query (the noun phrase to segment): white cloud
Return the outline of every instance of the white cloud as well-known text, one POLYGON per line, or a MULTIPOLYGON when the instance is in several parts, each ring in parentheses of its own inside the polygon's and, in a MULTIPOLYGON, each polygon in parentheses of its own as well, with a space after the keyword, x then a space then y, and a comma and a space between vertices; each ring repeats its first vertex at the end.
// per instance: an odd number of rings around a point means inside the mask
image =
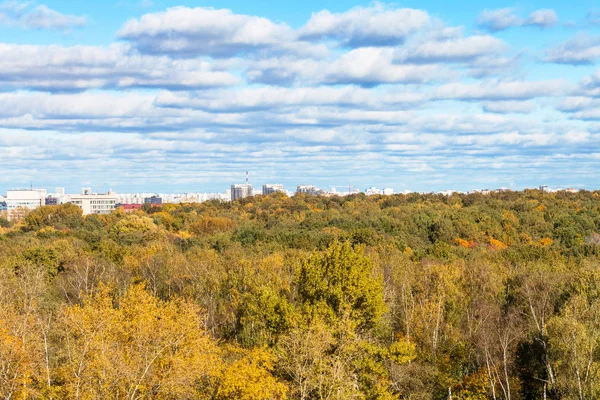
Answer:
POLYGON ((81 27, 86 25, 87 21, 86 17, 63 14, 51 9, 44 5, 41 5, 36 7, 30 12, 24 15, 19 21, 27 28, 57 30, 67 30, 74 27, 81 27))
POLYGON ((394 63, 395 49, 370 47, 355 49, 343 55, 338 59, 331 63, 323 65, 321 81, 326 83, 337 84, 354 84, 366 86, 377 85, 383 83, 420 83, 441 79, 444 75, 443 67, 436 65, 398 64, 394 63))
POLYGON ((523 19, 515 14, 515 9, 511 8, 500 8, 502 9, 485 10, 480 14, 477 21, 479 26, 480 26, 494 32, 504 30, 510 27, 523 25, 523 19))
POLYGON ((124 45, 115 45, 105 48, 90 46, 65 47, 54 45, 47 46, 0 44, 0 86, 46 90, 83 90, 95 88, 163 87, 182 88, 190 88, 223 86, 236 84, 239 80, 229 72, 213 70, 207 61, 173 60, 164 56, 160 57, 145 56, 137 54, 124 45))
POLYGON ((227 9, 191 8, 179 6, 167 9, 163 12, 147 14, 138 19, 129 20, 118 32, 118 38, 128 41, 141 52, 151 54, 167 54, 180 57, 192 57, 206 55, 217 57, 225 57, 252 52, 271 51, 313 56, 323 55, 326 51, 325 46, 296 41, 296 32, 285 23, 275 23, 266 18, 237 14, 227 9))
POLYGON ((546 28, 556 25, 558 22, 558 17, 555 11, 551 9, 538 9, 530 14, 526 21, 526 25, 535 26, 546 28))
POLYGON ((64 14, 50 8, 45 5, 39 5, 30 9, 32 2, 22 2, 13 0, 0 4, 0 16, 4 16, 0 19, 0 23, 9 25, 18 26, 27 29, 40 29, 51 30, 68 31, 74 28, 86 26, 87 22, 87 17, 81 16, 64 14))
POLYGON ((333 59, 321 60, 278 58, 260 60, 250 65, 246 73, 249 82, 276 85, 290 85, 294 83, 302 85, 313 85, 317 84, 375 86, 383 84, 404 83, 422 83, 445 79, 447 72, 442 64, 430 64, 422 65, 414 63, 401 64, 395 61, 395 52, 394 48, 378 47, 363 47, 348 51, 333 59))
POLYGON ((591 64, 600 58, 600 36, 592 36, 586 33, 580 32, 570 39, 546 51, 546 61, 550 62, 575 65, 586 64, 591 64))
POLYGON ((600 99, 595 99, 590 97, 576 96, 572 96, 570 97, 566 97, 561 103, 558 108, 559 110, 567 112, 572 112, 594 108, 600 107, 600 99))
POLYGON ((334 13, 324 10, 312 15, 310 19, 299 31, 300 37, 306 39, 333 39, 351 47, 376 46, 387 46, 400 44, 412 33, 427 26, 432 21, 427 12, 420 10, 405 8, 399 9, 385 6, 380 3, 375 3, 369 7, 356 7, 342 13, 334 13))
POLYGON ((493 102, 484 102, 483 107, 484 111, 493 113, 504 114, 514 113, 523 114, 528 114, 535 110, 536 106, 534 102, 528 101, 495 101, 493 102))
POLYGON ((445 84, 436 89, 434 93, 434 97, 440 99, 477 100, 518 100, 531 99, 537 97, 559 96, 567 94, 573 88, 567 81, 561 80, 551 80, 549 81, 484 81, 472 84, 458 83, 445 84))
POLYGON ((479 26, 493 32, 501 31, 511 27, 526 26, 530 26, 542 28, 548 28, 558 24, 558 17, 553 9, 538 9, 531 12, 527 18, 523 18, 516 14, 516 9, 512 8, 499 8, 501 9, 485 10, 479 15, 477 22, 479 26))
POLYGON ((259 88, 248 88, 241 90, 224 90, 202 91, 193 94, 189 93, 163 91, 156 97, 155 105, 162 107, 189 108, 217 112, 264 111, 290 107, 311 106, 358 107, 368 109, 386 108, 390 106, 411 108, 417 107, 425 101, 427 97, 423 93, 397 90, 379 92, 355 86, 339 86, 335 87, 327 86, 289 88, 268 86, 259 88))
POLYGON ((593 74, 582 79, 579 90, 579 94, 582 94, 588 96, 596 97, 600 97, 600 69, 593 74))
MULTIPOLYGON (((339 13, 320 11, 297 31, 284 23, 257 16, 237 14, 229 10, 177 7, 126 22, 119 33, 122 42, 104 47, 0 44, 0 154, 1 186, 31 180, 52 184, 56 180, 81 181, 101 179, 130 189, 133 181, 146 188, 164 185, 189 190, 223 189, 241 171, 250 170, 258 177, 331 183, 352 176, 356 185, 388 185, 400 188, 407 182, 424 182, 414 189, 454 186, 467 176, 475 182, 501 181, 503 176, 535 176, 567 170, 576 174, 597 171, 599 157, 588 154, 598 140, 599 123, 600 73, 589 76, 577 84, 568 83, 575 76, 569 66, 537 66, 533 72, 531 52, 539 48, 520 50, 534 43, 477 32, 470 34, 471 27, 450 26, 423 11, 376 4, 339 13), (44 167, 36 171, 31 165, 32 158, 44 167), (386 182, 371 182, 379 176, 386 182)), ((498 30, 513 26, 550 27, 558 22, 553 10, 536 10, 527 17, 511 9, 486 22, 498 30)), ((35 6, 14 2, 0 10, 14 21, 31 12, 35 6)), ((593 50, 582 58, 596 60, 593 50)), ((51 26, 38 21, 40 29, 51 26)))
POLYGON ((600 120, 600 98, 580 96, 572 96, 564 99, 558 107, 559 110, 569 114, 570 118, 581 120, 600 120))
POLYGON ((465 62, 472 61, 481 57, 497 54, 507 50, 508 46, 504 41, 489 35, 476 35, 476 36, 452 38, 447 40, 438 40, 426 41, 422 43, 418 42, 411 46, 399 48, 396 52, 396 60, 401 62, 405 61, 419 63, 465 62))

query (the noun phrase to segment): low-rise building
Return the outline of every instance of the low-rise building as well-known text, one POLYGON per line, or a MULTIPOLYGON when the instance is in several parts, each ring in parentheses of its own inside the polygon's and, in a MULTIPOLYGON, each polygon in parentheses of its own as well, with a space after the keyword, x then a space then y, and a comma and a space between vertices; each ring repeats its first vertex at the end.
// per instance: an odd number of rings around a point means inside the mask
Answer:
POLYGON ((140 204, 121 204, 117 206, 120 208, 122 208, 125 213, 132 213, 142 209, 142 205, 140 204))
POLYGON ((161 205, 163 204, 163 200, 161 197, 155 196, 150 196, 152 197, 147 197, 144 199, 144 203, 146 204, 157 205, 161 205))
POLYGON ((45 200, 47 193, 45 189, 24 189, 22 190, 8 190, 6 198, 6 206, 9 219, 17 218, 22 214, 22 210, 33 210, 45 204, 45 200))
POLYGON ((116 200, 116 196, 111 190, 106 194, 98 194, 92 193, 91 189, 85 187, 80 195, 69 195, 69 202, 78 206, 82 209, 83 215, 96 214, 109 214, 115 210, 116 200))
POLYGON ((60 204, 62 200, 57 197, 52 196, 48 196, 45 200, 45 205, 48 206, 55 206, 60 204))

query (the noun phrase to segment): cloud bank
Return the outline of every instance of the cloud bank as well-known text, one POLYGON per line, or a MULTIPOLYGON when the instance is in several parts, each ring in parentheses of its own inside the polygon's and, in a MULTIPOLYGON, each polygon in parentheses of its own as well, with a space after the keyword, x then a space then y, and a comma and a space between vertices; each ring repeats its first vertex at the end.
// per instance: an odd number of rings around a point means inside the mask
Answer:
MULTIPOLYGON (((59 186, 71 181, 88 187, 100 181, 119 190, 223 190, 248 170, 264 181, 279 181, 292 188, 295 183, 310 182, 320 185, 392 186, 398 190, 458 189, 548 183, 583 187, 597 181, 600 158, 600 75, 595 66, 600 57, 598 37, 584 32, 557 40, 542 40, 546 31, 560 22, 551 9, 537 9, 523 15, 515 9, 482 10, 474 26, 451 24, 426 10, 375 3, 342 11, 315 10, 306 21, 295 26, 258 15, 241 14, 228 9, 178 6, 124 20, 119 30, 107 36, 106 45, 0 43, 0 170, 0 189, 33 181, 59 186), (518 26, 541 38, 536 43, 552 43, 545 49, 514 41, 497 33, 518 26)), ((12 1, 0 6, 0 24, 18 29, 67 31, 85 26, 89 18, 60 13, 45 6, 12 1)))

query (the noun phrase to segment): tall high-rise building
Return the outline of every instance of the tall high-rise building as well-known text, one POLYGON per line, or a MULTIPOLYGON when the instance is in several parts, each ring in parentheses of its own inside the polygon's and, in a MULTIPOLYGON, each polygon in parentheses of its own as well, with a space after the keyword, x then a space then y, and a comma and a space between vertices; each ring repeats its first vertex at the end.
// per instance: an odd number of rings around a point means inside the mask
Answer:
POLYGON ((252 196, 252 185, 248 183, 244 184, 235 184, 231 185, 231 201, 235 201, 241 199, 251 196, 252 196))
POLYGON ((317 187, 316 186, 308 185, 298 185, 297 188, 296 193, 301 193, 314 195, 318 195, 323 193, 323 191, 317 187))
POLYGON ((262 188, 262 194, 266 196, 267 195, 271 195, 269 194, 280 192, 284 192, 284 186, 281 184, 264 184, 262 188))

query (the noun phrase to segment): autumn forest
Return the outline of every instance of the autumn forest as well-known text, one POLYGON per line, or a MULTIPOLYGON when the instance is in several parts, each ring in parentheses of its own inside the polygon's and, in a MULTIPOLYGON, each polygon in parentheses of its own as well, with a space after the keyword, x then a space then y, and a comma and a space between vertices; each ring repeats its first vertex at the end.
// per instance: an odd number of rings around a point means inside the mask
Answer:
POLYGON ((299 195, 257 196, 234 202, 149 206, 129 215, 120 209, 109 215, 82 216, 79 207, 70 204, 37 208, 16 222, 0 217, 0 397, 6 399, 304 399, 455 399, 600 399, 600 192, 556 193, 529 191, 463 195, 417 195, 324 197, 299 195))

